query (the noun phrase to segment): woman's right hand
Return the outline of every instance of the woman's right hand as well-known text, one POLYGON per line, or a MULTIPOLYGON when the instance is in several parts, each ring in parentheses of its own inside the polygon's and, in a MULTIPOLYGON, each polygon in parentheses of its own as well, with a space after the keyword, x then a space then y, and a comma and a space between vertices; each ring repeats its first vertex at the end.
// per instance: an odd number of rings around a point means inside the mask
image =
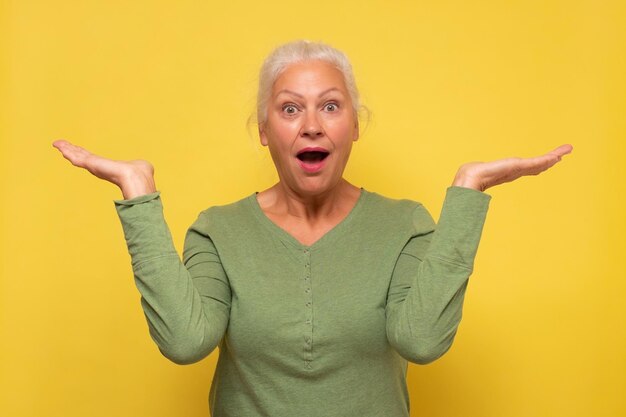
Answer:
POLYGON ((121 189, 124 199, 128 199, 155 192, 156 188, 154 180, 154 167, 146 160, 119 161, 106 158, 93 154, 81 147, 72 144, 64 140, 58 140, 53 142, 53 146, 59 150, 63 155, 67 159, 75 166, 85 169, 95 176, 110 182, 116 185, 121 189))

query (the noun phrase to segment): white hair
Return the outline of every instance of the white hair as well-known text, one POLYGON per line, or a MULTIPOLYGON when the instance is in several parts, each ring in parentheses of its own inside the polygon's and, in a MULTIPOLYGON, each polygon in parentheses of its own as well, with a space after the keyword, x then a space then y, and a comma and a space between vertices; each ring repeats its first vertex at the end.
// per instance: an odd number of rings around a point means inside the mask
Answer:
POLYGON ((346 55, 342 52, 324 43, 302 40, 298 40, 281 45, 272 51, 264 61, 260 71, 257 101, 257 122, 262 125, 267 119, 267 107, 274 83, 287 66, 296 63, 318 60, 330 63, 340 70, 343 75, 347 90, 350 96, 355 114, 357 114, 360 107, 359 93, 355 81, 351 65, 346 55))

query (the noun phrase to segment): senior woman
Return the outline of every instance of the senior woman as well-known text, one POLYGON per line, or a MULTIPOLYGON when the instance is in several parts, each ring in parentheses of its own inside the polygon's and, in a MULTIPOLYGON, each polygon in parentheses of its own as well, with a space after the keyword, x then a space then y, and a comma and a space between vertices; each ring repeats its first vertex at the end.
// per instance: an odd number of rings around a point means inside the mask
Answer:
POLYGON ((342 177, 353 143, 359 138, 359 97, 349 62, 343 53, 325 44, 297 41, 279 47, 265 60, 260 73, 258 104, 260 142, 269 148, 280 180, 272 187, 231 204, 203 210, 186 234, 182 263, 176 251, 162 213, 160 194, 154 183, 152 166, 145 160, 117 161, 103 158, 62 140, 53 143, 71 163, 119 186, 125 199, 115 201, 132 261, 132 266, 151 336, 165 357, 181 365, 199 361, 219 346, 220 353, 209 397, 211 414, 216 417, 265 416, 409 416, 406 374, 408 361, 421 364, 432 362, 449 350, 461 318, 463 301, 490 198, 484 191, 492 186, 546 170, 572 150, 568 144, 540 157, 465 164, 459 170, 447 192, 437 227, 423 205, 409 200, 393 200, 349 183, 342 177))

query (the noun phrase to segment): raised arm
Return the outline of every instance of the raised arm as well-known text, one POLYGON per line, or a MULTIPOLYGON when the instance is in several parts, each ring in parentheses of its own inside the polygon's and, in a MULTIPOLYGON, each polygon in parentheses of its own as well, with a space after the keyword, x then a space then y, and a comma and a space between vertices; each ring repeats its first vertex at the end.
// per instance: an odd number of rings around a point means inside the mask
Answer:
POLYGON ((489 195, 467 188, 453 186, 448 188, 437 227, 433 229, 434 223, 423 206, 418 206, 413 214, 414 233, 403 249, 396 263, 388 293, 386 313, 387 317, 387 336, 390 343, 405 359, 418 364, 427 364, 442 356, 451 346, 461 319, 463 302, 469 276, 472 272, 474 259, 490 199, 489 195))
POLYGON ((164 218, 159 192, 133 199, 114 201, 122 224, 131 259, 136 285, 141 294, 141 304, 148 323, 150 334, 164 356, 179 364, 187 364, 199 361, 212 352, 219 343, 225 332, 229 317, 231 295, 229 283, 214 245, 206 231, 207 227, 205 218, 202 213, 186 233, 182 263, 174 247, 170 233, 164 218))
POLYGON ((412 362, 422 364, 430 363, 444 354, 452 344, 462 316, 462 307, 469 277, 473 270, 473 265, 489 203, 491 197, 481 192, 490 187, 514 180, 525 175, 535 175, 551 167, 573 149, 568 145, 564 145, 547 154, 534 158, 511 158, 490 162, 465 164, 459 169, 452 186, 448 189, 436 229, 431 229, 432 220, 423 207, 419 206, 414 213, 413 220, 415 233, 405 246, 396 263, 388 293, 387 306, 387 334, 390 344, 406 359, 412 362))
POLYGON ((169 229, 165 221, 159 192, 155 190, 152 165, 146 161, 117 161, 97 156, 64 140, 53 143, 73 165, 86 169, 94 175, 120 186, 125 199, 113 201, 120 218, 131 258, 136 285, 141 295, 141 304, 148 323, 150 334, 164 356, 177 363, 184 364, 196 362, 211 353, 223 336, 228 322, 231 296, 229 283, 216 250, 206 231, 206 218, 201 214, 186 234, 182 263, 174 246, 169 229))

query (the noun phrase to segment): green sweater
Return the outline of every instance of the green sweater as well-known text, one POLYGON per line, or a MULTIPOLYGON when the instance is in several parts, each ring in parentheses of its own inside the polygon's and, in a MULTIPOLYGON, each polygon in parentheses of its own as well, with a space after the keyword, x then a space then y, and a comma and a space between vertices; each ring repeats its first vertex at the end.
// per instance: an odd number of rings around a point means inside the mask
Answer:
POLYGON ((312 416, 405 417, 409 415, 409 397, 406 384, 407 360, 422 365, 436 360, 450 348, 461 319, 463 300, 491 196, 469 188, 449 187, 437 227, 426 209, 415 201, 390 199, 362 189, 358 202, 346 218, 311 246, 304 246, 265 216, 253 194, 233 204, 213 207, 201 212, 186 234, 182 261, 177 253, 164 217, 159 192, 114 202, 124 230, 136 283, 151 336, 164 356, 181 365, 199 361, 219 346, 219 357, 209 396, 212 417, 275 417, 312 416))

